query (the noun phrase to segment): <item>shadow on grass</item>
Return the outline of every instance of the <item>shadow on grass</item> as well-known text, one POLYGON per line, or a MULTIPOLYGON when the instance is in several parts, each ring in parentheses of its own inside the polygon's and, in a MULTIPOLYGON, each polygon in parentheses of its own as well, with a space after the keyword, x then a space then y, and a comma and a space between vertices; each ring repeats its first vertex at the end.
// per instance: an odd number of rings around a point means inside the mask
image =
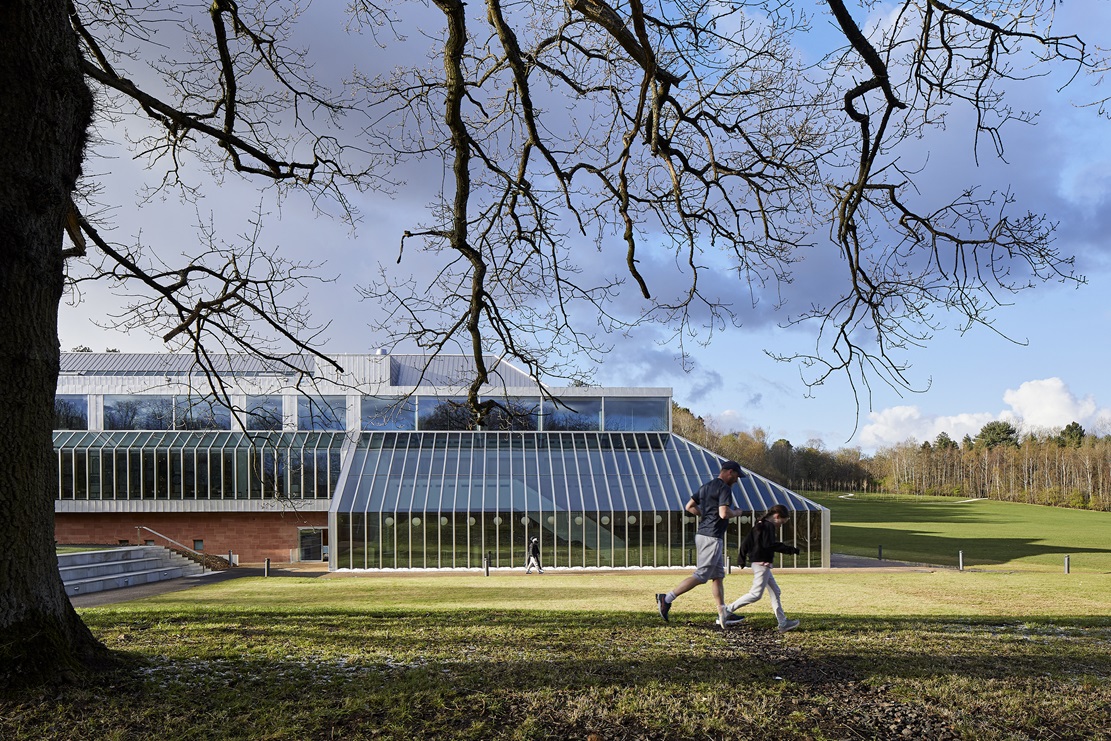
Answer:
POLYGON ((834 549, 848 554, 876 557, 881 546, 884 559, 957 566, 959 559, 959 552, 963 552, 965 565, 1006 563, 1018 559, 1043 556, 1089 554, 1111 554, 1111 548, 1050 545, 1037 542, 1036 538, 1005 537, 1001 538, 985 537, 970 538, 946 536, 909 530, 895 530, 888 528, 872 528, 855 525, 840 525, 842 536, 834 549))
MULTIPOLYGON (((1018 504, 993 500, 974 500, 964 501, 957 499, 938 501, 918 502, 900 499, 894 501, 841 499, 830 500, 824 499, 824 504, 830 508, 833 522, 862 523, 947 523, 953 525, 982 525, 986 527, 1001 523, 1036 522, 1032 513, 1026 509, 1008 508, 1018 504), (989 507, 976 506, 985 503, 997 505, 989 507)), ((1074 514, 1080 517, 1089 514, 1101 514, 1083 510, 1074 510, 1062 508, 1049 508, 1057 514, 1074 514)))
POLYGON ((798 649, 812 651, 865 680, 872 675, 909 676, 969 671, 982 666, 989 676, 1020 668, 1032 676, 1062 669, 1062 659, 1072 648, 1090 655, 1102 676, 1111 676, 1111 616, 1074 616, 1018 618, 977 615, 960 618, 927 616, 880 618, 809 615, 799 631, 782 637, 766 619, 753 619, 722 634, 707 617, 663 623, 658 617, 636 614, 456 610, 451 612, 402 610, 377 613, 349 611, 282 611, 280 619, 266 613, 215 610, 190 616, 152 615, 101 621, 86 615, 90 627, 109 636, 109 646, 140 655, 241 659, 260 666, 272 661, 283 668, 290 653, 310 656, 317 663, 362 667, 382 672, 446 670, 446 676, 473 675, 489 686, 526 683, 532 689, 562 690, 608 682, 648 682, 677 685, 722 681, 722 671, 735 679, 764 677, 785 660, 799 661, 798 649))
POLYGON ((653 614, 462 609, 324 610, 305 605, 270 609, 203 608, 181 614, 173 609, 87 612, 86 623, 114 650, 132 662, 132 670, 34 702, 24 702, 0 714, 0 728, 19 733, 9 738, 100 738, 107 727, 120 738, 583 738, 596 731, 605 739, 753 738, 757 739, 862 738, 983 738, 993 724, 1012 722, 1033 733, 1050 728, 1058 737, 1089 738, 1093 730, 1107 727, 1109 705, 1097 697, 1086 714, 1065 706, 1064 695, 1079 697, 1077 679, 1111 676, 1111 616, 1005 619, 992 616, 869 618, 811 615, 798 632, 780 636, 764 619, 722 634, 706 619, 661 621, 653 614), (1001 699, 977 696, 974 708, 937 699, 967 693, 968 682, 997 682, 1001 699), (1051 704, 1042 716, 1028 710, 1043 694, 1051 704), (1017 698, 1022 712, 1008 709, 1017 698))

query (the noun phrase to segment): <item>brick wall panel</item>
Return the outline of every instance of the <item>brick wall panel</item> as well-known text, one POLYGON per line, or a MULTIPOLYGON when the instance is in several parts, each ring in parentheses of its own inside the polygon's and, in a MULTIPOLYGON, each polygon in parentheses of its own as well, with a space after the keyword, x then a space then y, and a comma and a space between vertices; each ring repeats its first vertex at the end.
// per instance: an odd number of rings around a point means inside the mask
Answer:
POLYGON ((261 563, 267 558, 276 563, 289 562, 292 548, 294 560, 299 558, 299 528, 317 527, 325 531, 325 543, 327 543, 327 512, 299 513, 296 519, 280 513, 101 513, 56 513, 55 518, 55 539, 60 544, 93 544, 114 545, 124 542, 135 545, 151 539, 157 546, 166 544, 163 540, 146 531, 137 534, 136 526, 146 526, 188 547, 197 539, 204 541, 204 551, 216 555, 225 555, 230 551, 238 556, 240 563, 261 563))

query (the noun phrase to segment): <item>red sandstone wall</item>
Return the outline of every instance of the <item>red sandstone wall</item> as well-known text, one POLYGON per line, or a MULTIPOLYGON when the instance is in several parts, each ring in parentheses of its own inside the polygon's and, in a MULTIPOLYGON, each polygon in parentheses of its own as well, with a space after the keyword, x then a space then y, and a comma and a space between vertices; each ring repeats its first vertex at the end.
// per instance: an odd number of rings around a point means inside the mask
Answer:
POLYGON ((260 563, 269 557, 273 563, 289 563, 291 548, 295 559, 299 558, 299 527, 318 527, 325 530, 323 543, 327 544, 327 512, 284 513, 55 513, 55 539, 60 544, 116 544, 122 541, 135 545, 151 539, 157 545, 166 545, 162 540, 144 531, 138 541, 136 527, 141 525, 152 529, 190 548, 195 540, 204 540, 204 552, 226 556, 229 551, 237 555, 240 563, 260 563))

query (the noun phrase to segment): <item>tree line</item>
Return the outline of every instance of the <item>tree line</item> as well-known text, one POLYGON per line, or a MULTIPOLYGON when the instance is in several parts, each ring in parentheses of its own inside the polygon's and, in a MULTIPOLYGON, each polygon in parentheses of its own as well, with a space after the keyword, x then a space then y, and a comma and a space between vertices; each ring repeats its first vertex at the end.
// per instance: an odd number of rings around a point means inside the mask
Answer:
POLYGON ((868 460, 858 448, 845 447, 832 451, 826 450, 820 440, 810 440, 805 445, 797 446, 782 438, 770 442, 766 431, 757 426, 748 432, 717 432, 683 406, 673 405, 672 431, 721 456, 739 462, 743 467, 790 489, 798 491, 873 491, 877 489, 877 480, 868 466, 868 460))
POLYGON ((942 431, 933 441, 918 442, 911 440, 880 450, 868 459, 868 468, 881 491, 977 497, 1017 502, 1108 511, 1111 507, 1111 436, 1090 435, 1075 421, 1056 432, 1021 434, 1007 421, 994 421, 986 424, 976 436, 966 435, 959 444, 942 431))
POLYGON ((770 442, 765 431, 757 427, 748 432, 718 433, 689 411, 677 405, 673 409, 673 432, 795 491, 821 491, 876 492, 985 498, 1034 504, 1111 511, 1111 436, 1090 435, 1075 421, 1055 432, 1021 434, 1009 421, 995 421, 985 424, 976 436, 966 435, 959 443, 943 431, 932 441, 921 442, 911 439, 866 456, 858 448, 844 447, 830 452, 816 439, 797 447, 784 438, 770 442))

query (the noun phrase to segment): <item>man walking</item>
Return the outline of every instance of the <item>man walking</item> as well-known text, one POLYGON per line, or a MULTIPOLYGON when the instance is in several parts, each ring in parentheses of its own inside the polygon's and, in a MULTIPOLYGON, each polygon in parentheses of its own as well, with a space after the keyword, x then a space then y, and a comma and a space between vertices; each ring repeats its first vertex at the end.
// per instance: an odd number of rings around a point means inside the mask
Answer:
POLYGON ((540 564, 540 549, 537 537, 532 537, 529 543, 527 561, 526 574, 530 574, 533 567, 535 566, 539 574, 543 574, 544 572, 540 564))
POLYGON ((696 569, 692 575, 686 578, 670 592, 656 595, 659 614, 665 622, 669 620, 668 616, 672 604, 677 597, 694 588, 709 581, 717 609, 717 624, 724 629, 730 615, 724 604, 723 580, 725 575, 724 552, 724 538, 729 519, 744 514, 742 510, 733 508, 732 486, 745 475, 736 461, 727 461, 722 464, 718 477, 705 484, 693 495, 685 507, 686 511, 700 518, 695 537, 697 556, 696 569))
MULTIPOLYGON (((741 543, 738 562, 742 569, 748 562, 752 567, 754 576, 751 590, 728 606, 730 616, 734 611, 760 600, 766 588, 769 592, 773 611, 777 620, 779 632, 787 632, 799 626, 799 620, 787 619, 780 601, 781 591, 772 573, 774 554, 778 552, 796 555, 800 552, 797 547, 784 544, 777 539, 777 530, 789 520, 789 511, 783 504, 776 504, 768 510, 766 514, 756 522, 753 528, 741 543)), ((741 616, 733 616, 734 621, 741 616)))

